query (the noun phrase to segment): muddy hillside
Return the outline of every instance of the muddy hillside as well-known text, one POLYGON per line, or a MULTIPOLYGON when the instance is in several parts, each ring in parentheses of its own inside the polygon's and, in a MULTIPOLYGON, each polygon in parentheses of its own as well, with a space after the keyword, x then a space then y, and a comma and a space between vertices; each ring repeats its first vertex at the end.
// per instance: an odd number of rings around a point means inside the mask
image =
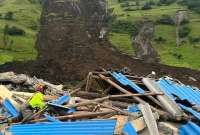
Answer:
POLYGON ((36 46, 39 53, 37 61, 25 63, 11 63, 4 65, 0 68, 0 71, 8 71, 13 70, 16 72, 25 73, 38 76, 55 82, 62 82, 78 80, 82 80, 86 76, 88 72, 98 69, 99 67, 110 68, 116 68, 129 67, 132 71, 134 73, 138 75, 146 75, 154 71, 160 76, 165 75, 169 75, 181 80, 182 82, 191 83, 195 85, 200 85, 200 72, 182 68, 177 68, 155 64, 148 64, 138 60, 136 60, 126 55, 122 54, 107 41, 106 36, 106 28, 108 15, 107 14, 106 5, 104 0, 61 0, 63 1, 55 0, 46 0, 41 18, 41 28, 38 35, 37 46, 36 46), (192 76, 196 81, 190 79, 192 76))

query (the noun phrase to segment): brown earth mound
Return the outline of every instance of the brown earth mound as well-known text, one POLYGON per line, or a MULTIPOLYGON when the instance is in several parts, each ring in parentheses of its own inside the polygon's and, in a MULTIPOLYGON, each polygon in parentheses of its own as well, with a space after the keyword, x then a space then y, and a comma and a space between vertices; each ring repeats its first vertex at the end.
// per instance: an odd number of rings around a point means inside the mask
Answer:
POLYGON ((36 62, 20 63, 9 63, 1 67, 0 71, 8 71, 13 70, 19 73, 24 73, 37 76, 54 82, 62 82, 80 80, 86 76, 88 72, 98 69, 99 67, 110 68, 118 68, 129 67, 132 71, 134 73, 138 75, 146 75, 154 71, 160 76, 165 75, 170 75, 184 82, 194 84, 192 85, 200 86, 200 72, 184 68, 178 68, 166 66, 158 64, 147 64, 135 59, 121 53, 109 43, 106 39, 99 39, 100 34, 106 25, 107 16, 107 12, 104 0, 67 0, 57 1, 59 0, 47 0, 44 6, 41 21, 41 29, 38 36, 37 47, 39 54, 38 60, 36 62), (197 81, 189 81, 189 77, 194 77, 197 81))

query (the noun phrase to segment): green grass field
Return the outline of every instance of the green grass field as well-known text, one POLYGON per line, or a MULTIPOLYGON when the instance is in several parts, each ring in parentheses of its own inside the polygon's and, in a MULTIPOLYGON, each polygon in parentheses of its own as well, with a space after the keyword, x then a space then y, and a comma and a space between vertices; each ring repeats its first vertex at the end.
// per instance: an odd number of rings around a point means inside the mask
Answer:
POLYGON ((39 3, 37 4, 30 3, 29 0, 3 0, 0 4, 0 14, 4 15, 5 14, 10 11, 14 13, 14 19, 12 20, 6 20, 3 18, 0 19, 0 64, 3 64, 7 62, 14 61, 34 60, 37 56, 37 52, 34 48, 36 39, 36 35, 38 31, 40 15, 41 15, 41 6, 39 3), (27 33, 23 36, 9 36, 9 40, 11 41, 12 39, 13 43, 13 44, 6 46, 4 45, 3 40, 3 30, 6 24, 10 26, 16 26, 22 29, 27 33))
MULTIPOLYGON (((159 36, 163 37, 167 41, 161 44, 153 43, 155 48, 158 52, 160 56, 162 65, 163 64, 181 67, 186 67, 194 69, 200 70, 200 43, 198 43, 194 45, 192 44, 187 40, 186 41, 183 45, 178 48, 176 47, 175 34, 175 26, 165 25, 156 25, 155 30, 155 37, 159 37, 159 36), (182 59, 177 59, 173 54, 176 53, 182 55, 182 59)), ((182 6, 179 5, 175 3, 167 6, 156 6, 149 10, 124 11, 123 9, 118 2, 118 0, 109 0, 108 3, 110 7, 110 8, 114 8, 114 14, 117 15, 117 20, 123 20, 133 22, 140 20, 141 20, 146 17, 154 21, 159 17, 160 17, 165 14, 174 17, 177 10, 182 9, 186 9, 186 7, 182 6)), ((134 55, 134 51, 131 45, 130 36, 130 34, 118 33, 111 33, 110 38, 111 43, 117 47, 122 51, 123 51, 128 54, 134 55)), ((200 37, 200 15, 191 11, 189 11, 189 13, 190 23, 188 24, 191 29, 190 35, 188 36, 196 37, 200 37)), ((145 1, 148 1, 146 0, 142 0, 141 3, 145 1)), ((156 3, 157 0, 155 0, 156 3)))

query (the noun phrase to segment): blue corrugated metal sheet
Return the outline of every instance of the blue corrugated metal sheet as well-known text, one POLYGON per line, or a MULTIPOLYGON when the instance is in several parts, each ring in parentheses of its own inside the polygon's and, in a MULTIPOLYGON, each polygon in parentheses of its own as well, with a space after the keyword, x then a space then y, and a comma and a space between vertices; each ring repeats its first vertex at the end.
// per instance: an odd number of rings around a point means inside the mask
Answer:
POLYGON ((6 98, 3 102, 3 105, 6 109, 12 116, 14 118, 20 117, 19 116, 20 114, 17 110, 12 104, 9 99, 6 98))
MULTIPOLYGON (((200 106, 200 90, 196 88, 192 88, 192 87, 181 84, 176 83, 168 79, 164 78, 162 78, 156 83, 158 83, 160 87, 163 92, 174 100, 178 99, 177 98, 182 100, 186 100, 192 104, 197 104, 195 105, 200 106)), ((181 108, 190 113, 200 120, 200 113, 197 112, 192 109, 192 108, 184 106, 185 105, 179 104, 181 108)))
POLYGON ((113 135, 114 133, 115 128, 116 124, 116 120, 91 120, 89 121, 81 121, 71 122, 53 123, 45 123, 31 124, 17 125, 13 125, 7 130, 13 135, 113 135))
POLYGON ((44 114, 45 117, 48 121, 53 122, 62 122, 57 119, 47 114, 44 114))
POLYGON ((200 120, 200 113, 195 111, 191 108, 187 107, 183 105, 179 104, 181 108, 185 110, 190 113, 198 119, 200 120))
POLYGON ((139 93, 143 94, 144 92, 145 91, 133 82, 130 80, 125 76, 121 73, 118 73, 114 72, 110 74, 116 79, 116 80, 122 84, 122 85, 127 86, 131 88, 139 93))
POLYGON ((139 110, 138 105, 131 105, 129 106, 128 107, 128 112, 135 113, 136 112, 140 112, 140 108, 139 110))
POLYGON ((200 105, 200 90, 192 88, 192 87, 184 85, 181 85, 167 79, 160 79, 158 82, 158 83, 163 91, 169 96, 174 99, 176 99, 176 95, 179 99, 183 100, 187 100, 192 104, 200 105))
POLYGON ((61 97, 60 97, 57 99, 53 101, 51 102, 55 104, 61 105, 69 101, 70 100, 70 96, 66 95, 65 95, 61 97))
POLYGON ((128 122, 128 124, 127 122, 123 128, 123 133, 126 135, 138 135, 135 129, 131 123, 132 122, 128 122))
POLYGON ((192 122, 188 122, 187 124, 180 127, 179 132, 180 130, 179 135, 200 135, 200 127, 199 126, 192 122))

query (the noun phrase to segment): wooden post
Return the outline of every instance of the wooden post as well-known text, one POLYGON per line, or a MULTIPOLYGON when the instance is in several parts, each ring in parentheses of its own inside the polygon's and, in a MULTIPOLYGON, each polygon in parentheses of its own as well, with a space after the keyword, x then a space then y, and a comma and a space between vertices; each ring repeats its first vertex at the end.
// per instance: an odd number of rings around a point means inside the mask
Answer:
POLYGON ((88 72, 90 73, 88 74, 86 84, 85 91, 89 91, 92 81, 91 76, 92 76, 92 72, 88 72))

